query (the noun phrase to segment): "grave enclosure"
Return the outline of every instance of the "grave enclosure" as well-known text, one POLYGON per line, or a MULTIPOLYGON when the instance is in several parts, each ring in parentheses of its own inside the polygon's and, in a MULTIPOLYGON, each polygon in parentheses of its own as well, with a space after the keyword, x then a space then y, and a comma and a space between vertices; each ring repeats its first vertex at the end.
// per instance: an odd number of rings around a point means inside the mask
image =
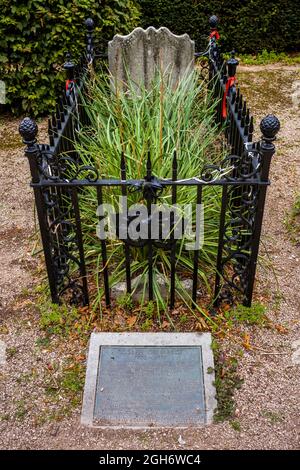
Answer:
MULTIPOLYGON (((96 188, 98 203, 102 201, 106 190, 113 188, 121 189, 123 196, 133 188, 138 188, 147 204, 150 224, 150 206, 157 201, 157 196, 167 188, 172 188, 172 202, 176 203, 177 188, 184 185, 187 192, 192 187, 197 189, 197 204, 205 199, 205 188, 213 185, 222 188, 220 217, 214 291, 210 303, 215 306, 224 301, 231 303, 241 302, 250 307, 252 298, 266 193, 269 183, 269 169, 275 150, 274 141, 280 126, 278 119, 272 115, 266 116, 260 123, 261 140, 253 142, 253 118, 236 82, 236 75, 238 63, 234 55, 228 60, 224 60, 218 44, 217 19, 211 16, 207 51, 196 53, 194 43, 187 35, 175 36, 165 28, 143 30, 138 28, 126 37, 117 36, 108 44, 108 53, 97 48, 97 38, 93 38, 93 20, 87 19, 87 47, 82 59, 75 65, 69 56, 64 66, 67 77, 66 88, 58 99, 56 111, 49 120, 49 143, 37 143, 37 124, 27 117, 20 123, 20 132, 26 146, 25 153, 28 158, 32 177, 31 185, 34 192, 52 301, 59 304, 63 299, 73 304, 86 306, 89 302, 89 286, 78 199, 80 192, 89 186, 96 188), (172 172, 168 180, 160 180, 152 172, 151 158, 147 162, 147 173, 143 179, 129 181, 126 177, 126 163, 124 155, 120 155, 120 178, 115 180, 103 178, 95 168, 84 166, 74 146, 78 126, 88 125, 88 117, 81 100, 89 76, 93 69, 102 68, 108 57, 112 87, 126 82, 126 74, 130 73, 136 79, 137 87, 140 79, 149 87, 156 67, 165 70, 170 69, 173 87, 187 70, 193 70, 196 60, 200 75, 205 80, 216 104, 215 122, 224 129, 224 142, 228 150, 228 156, 217 165, 200 168, 201 178, 191 175, 189 180, 180 181, 180 168, 174 154, 172 172)), ((100 241, 102 255, 99 282, 103 285, 104 299, 107 306, 111 306, 110 268, 105 240, 100 241)), ((170 272, 169 307, 174 308, 176 288, 176 240, 171 238, 166 251, 170 261, 170 272)), ((132 292, 133 277, 130 254, 134 242, 129 238, 124 240, 125 264, 125 284, 128 294, 132 292)), ((198 274, 199 250, 195 250, 193 257, 193 272, 190 279, 192 306, 196 306, 199 299, 199 279, 198 274)), ((147 299, 153 300, 153 257, 158 244, 151 239, 146 242, 148 253, 148 272, 147 299)))

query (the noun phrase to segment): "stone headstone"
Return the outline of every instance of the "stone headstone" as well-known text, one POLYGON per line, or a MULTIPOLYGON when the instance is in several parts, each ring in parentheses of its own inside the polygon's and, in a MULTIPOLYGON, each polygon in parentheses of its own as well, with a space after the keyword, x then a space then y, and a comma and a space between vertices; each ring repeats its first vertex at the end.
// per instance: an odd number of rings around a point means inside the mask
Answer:
POLYGON ((139 86, 143 85, 147 88, 151 87, 151 83, 157 71, 168 74, 171 86, 175 87, 179 80, 187 73, 193 70, 194 64, 194 59, 195 45, 188 35, 184 34, 179 36, 172 33, 165 27, 157 29, 153 27, 148 27, 147 29, 137 28, 127 36, 115 35, 112 41, 109 42, 108 49, 109 69, 112 76, 112 81, 114 85, 123 86, 128 76, 139 86))

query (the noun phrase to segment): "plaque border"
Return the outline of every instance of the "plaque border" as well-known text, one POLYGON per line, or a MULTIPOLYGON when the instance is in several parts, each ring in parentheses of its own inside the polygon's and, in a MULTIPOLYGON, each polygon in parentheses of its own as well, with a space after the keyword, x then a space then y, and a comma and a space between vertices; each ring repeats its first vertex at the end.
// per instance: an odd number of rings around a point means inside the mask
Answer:
POLYGON ((213 423, 213 414, 217 404, 215 396, 216 392, 214 384, 215 376, 214 371, 214 363, 211 345, 212 341, 210 333, 129 333, 125 332, 119 333, 115 333, 93 332, 90 339, 83 399, 81 418, 81 424, 89 427, 107 429, 151 429, 174 428, 183 429, 189 427, 201 427, 213 423), (205 412, 206 417, 205 424, 182 426, 153 426, 149 427, 140 425, 100 425, 94 424, 94 410, 99 366, 100 348, 104 346, 192 346, 201 347, 203 371, 204 390, 205 412))

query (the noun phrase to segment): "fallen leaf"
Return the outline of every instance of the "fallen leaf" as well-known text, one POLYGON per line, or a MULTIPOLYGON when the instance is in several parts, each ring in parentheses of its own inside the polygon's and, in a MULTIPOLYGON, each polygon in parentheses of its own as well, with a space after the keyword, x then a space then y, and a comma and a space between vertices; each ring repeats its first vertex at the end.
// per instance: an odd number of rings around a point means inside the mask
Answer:
POLYGON ((169 322, 165 320, 165 322, 164 320, 161 326, 163 328, 169 327, 170 323, 169 322))
POLYGON ((127 318, 127 322, 128 326, 132 327, 135 323, 137 318, 137 316, 132 316, 127 318))
POLYGON ((243 346, 247 349, 249 349, 247 350, 251 349, 250 340, 250 335, 247 333, 245 333, 244 338, 243 346))
POLYGON ((279 333, 283 334, 287 334, 288 332, 287 328, 286 328, 279 324, 275 324, 275 328, 279 333))
POLYGON ((9 334, 9 330, 7 326, 5 325, 1 325, 0 328, 0 334, 9 334))
POLYGON ((77 357, 75 358, 77 362, 84 361, 85 360, 85 356, 83 355, 77 355, 79 356, 75 356, 77 357))
POLYGON ((87 313, 89 311, 89 307, 87 306, 82 306, 84 307, 79 307, 78 311, 83 314, 87 313))
POLYGON ((199 318, 199 320, 196 324, 196 329, 200 330, 207 329, 207 325, 205 321, 203 320, 205 319, 199 318))

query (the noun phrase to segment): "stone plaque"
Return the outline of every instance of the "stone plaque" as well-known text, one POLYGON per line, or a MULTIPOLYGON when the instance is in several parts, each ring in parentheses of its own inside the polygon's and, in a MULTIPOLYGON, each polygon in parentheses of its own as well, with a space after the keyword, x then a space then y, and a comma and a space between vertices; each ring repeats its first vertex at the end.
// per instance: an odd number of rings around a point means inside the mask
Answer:
POLYGON ((212 422, 213 412, 216 405, 215 395, 212 352, 210 348, 211 338, 210 333, 93 333, 91 337, 81 420, 82 424, 95 427, 131 428, 136 427, 147 428, 172 426, 173 427, 200 426, 212 422))
POLYGON ((188 35, 184 34, 179 36, 172 33, 165 27, 157 29, 150 27, 145 30, 141 28, 137 28, 127 36, 115 35, 112 41, 109 42, 108 49, 109 69, 112 76, 112 85, 124 86, 123 85, 129 75, 138 86, 143 84, 147 88, 151 87, 151 83, 157 71, 170 74, 170 84, 175 87, 177 82, 187 73, 193 70, 194 64, 194 59, 195 45, 188 35))
POLYGON ((204 384, 203 380, 201 347, 151 346, 105 346, 100 349, 99 369, 96 393, 94 417, 99 424, 130 425, 137 423, 142 426, 193 425, 205 422, 204 384))

